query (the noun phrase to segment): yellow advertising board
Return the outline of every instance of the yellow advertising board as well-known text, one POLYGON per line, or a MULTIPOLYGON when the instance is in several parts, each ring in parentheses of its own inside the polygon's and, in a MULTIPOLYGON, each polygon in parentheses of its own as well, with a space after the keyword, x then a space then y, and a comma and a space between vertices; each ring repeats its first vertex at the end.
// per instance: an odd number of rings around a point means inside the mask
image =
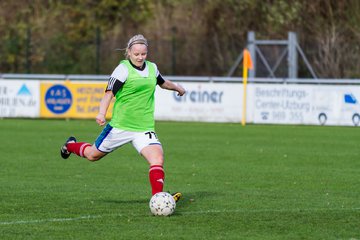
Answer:
MULTIPOLYGON (((99 111, 99 106, 106 87, 106 82, 60 81, 43 81, 40 86, 40 117, 47 118, 75 118, 88 119, 95 118, 99 111)), ((113 101, 109 107, 106 117, 111 119, 112 113, 113 101)))

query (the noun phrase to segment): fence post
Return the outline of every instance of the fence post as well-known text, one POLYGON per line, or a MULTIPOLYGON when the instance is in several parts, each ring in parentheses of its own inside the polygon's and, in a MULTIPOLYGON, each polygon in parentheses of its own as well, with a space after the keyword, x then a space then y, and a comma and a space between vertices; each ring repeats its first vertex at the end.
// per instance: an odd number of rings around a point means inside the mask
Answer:
POLYGON ((297 42, 297 37, 296 33, 292 32, 289 32, 288 35, 288 78, 290 79, 294 79, 298 77, 298 65, 297 48, 296 50, 297 42))
POLYGON ((100 74, 100 56, 101 40, 101 31, 99 26, 97 26, 96 29, 96 51, 95 68, 96 74, 100 74))
POLYGON ((252 79, 256 77, 256 51, 255 36, 255 32, 253 31, 249 31, 247 37, 248 45, 248 49, 250 53, 252 60, 253 65, 253 69, 250 69, 249 72, 249 78, 252 79))
POLYGON ((25 70, 27 74, 31 73, 32 64, 31 57, 32 53, 31 46, 31 36, 32 34, 31 29, 29 26, 26 31, 25 46, 25 70))
POLYGON ((172 48, 172 75, 176 75, 176 49, 177 51, 176 46, 177 48, 176 43, 176 39, 177 29, 174 25, 171 30, 172 30, 172 40, 171 44, 172 48))
POLYGON ((96 41, 95 39, 96 48, 95 65, 95 72, 98 76, 100 73, 100 62, 101 52, 100 54, 101 46, 101 31, 99 26, 97 27, 96 28, 96 41))

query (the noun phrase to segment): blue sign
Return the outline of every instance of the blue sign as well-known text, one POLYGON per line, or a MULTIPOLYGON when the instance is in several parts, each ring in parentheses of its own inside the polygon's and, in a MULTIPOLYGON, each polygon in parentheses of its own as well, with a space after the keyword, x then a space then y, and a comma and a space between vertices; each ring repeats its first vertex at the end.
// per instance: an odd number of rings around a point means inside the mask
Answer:
POLYGON ((48 109, 52 112, 56 114, 62 114, 69 110, 71 106, 72 102, 72 95, 68 88, 62 85, 54 85, 48 89, 45 95, 45 102, 48 109))
POLYGON ((26 95, 30 95, 31 97, 31 93, 30 91, 24 83, 18 92, 17 95, 22 95, 22 96, 26 95))
POLYGON ((345 93, 344 98, 345 103, 354 104, 358 103, 357 102, 357 101, 354 95, 352 94, 346 94, 345 93))

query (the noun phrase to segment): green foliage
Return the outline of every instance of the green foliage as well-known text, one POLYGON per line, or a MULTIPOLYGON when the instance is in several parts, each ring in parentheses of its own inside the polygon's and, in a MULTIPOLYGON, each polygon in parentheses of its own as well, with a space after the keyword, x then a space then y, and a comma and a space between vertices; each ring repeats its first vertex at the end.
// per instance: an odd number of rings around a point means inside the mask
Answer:
POLYGON ((7 22, 0 22, 3 24, 0 29, 4 29, 0 39, 7 44, 1 46, 3 58, 0 71, 9 72, 19 72, 24 71, 23 67, 19 66, 19 62, 34 61, 35 68, 34 71, 41 73, 94 73, 96 41, 95 43, 97 27, 106 31, 114 27, 114 23, 142 23, 151 16, 151 12, 149 1, 141 0, 114 1, 106 0, 99 1, 89 0, 79 0, 77 1, 47 1, 45 5, 43 1, 28 2, 30 1, 20 1, 12 4, 4 2, 0 3, 0 7, 5 11, 17 8, 16 15, 7 14, 7 22), (32 59, 25 59, 26 29, 33 29, 32 43, 30 43, 33 51, 32 59), (3 25, 9 25, 7 28, 3 25))
POLYGON ((265 13, 266 17, 266 21, 270 30, 277 34, 282 32, 287 29, 287 31, 293 31, 294 27, 298 25, 298 21, 301 16, 301 1, 274 1, 273 4, 265 5, 266 8, 265 13))
MULTIPOLYGON (((298 33, 300 43, 313 67, 320 77, 360 77, 359 65, 360 58, 356 57, 360 54, 359 44, 360 40, 359 2, 352 0, 293 1, 281 0, 245 0, 241 1, 231 0, 205 0, 201 1, 189 0, 162 0, 158 1, 142 0, 87 0, 65 1, 17 0, 17 1, 0 1, 0 42, 0 72, 27 72, 26 67, 31 63, 31 73, 60 73, 94 74, 97 62, 101 64, 100 73, 109 74, 121 57, 113 49, 124 48, 127 41, 133 34, 142 33, 150 40, 150 58, 158 63, 163 74, 194 75, 223 75, 227 73, 236 58, 245 46, 248 31, 255 31, 258 39, 286 39, 289 30, 298 33), (96 41, 98 31, 100 31, 100 41, 96 41), (26 50, 31 49, 28 56, 26 50), (26 35, 31 29, 31 35, 26 35), (95 53, 100 51, 100 57, 95 53)), ((304 76, 301 68, 299 77, 304 76)))

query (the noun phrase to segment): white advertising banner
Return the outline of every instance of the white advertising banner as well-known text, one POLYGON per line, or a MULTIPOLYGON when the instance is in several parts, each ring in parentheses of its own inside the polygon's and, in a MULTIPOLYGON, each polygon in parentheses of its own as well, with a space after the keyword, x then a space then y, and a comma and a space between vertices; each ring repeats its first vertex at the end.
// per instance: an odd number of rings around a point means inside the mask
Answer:
MULTIPOLYGON (((247 91, 246 122, 258 124, 298 124, 360 126, 360 85, 331 85, 297 84, 248 84, 247 91)), ((241 122, 243 106, 243 85, 239 83, 193 82, 179 82, 187 91, 184 96, 179 97, 176 92, 162 89, 158 86, 155 93, 155 119, 160 120, 183 121, 216 122, 241 122)), ((40 81, 20 80, 6 80, 0 79, 0 117, 29 117, 33 118, 40 117, 40 81)))
POLYGON ((309 122, 310 124, 335 125, 347 125, 358 126, 360 121, 360 107, 359 103, 360 97, 360 86, 342 85, 344 86, 322 86, 317 87, 313 86, 312 95, 312 118, 309 122))
POLYGON ((185 95, 181 97, 177 96, 177 92, 162 89, 158 87, 156 91, 155 114, 155 119, 160 120, 189 121, 216 122, 241 122, 243 88, 242 84, 224 83, 195 83, 183 82, 180 83, 187 91, 185 95))
POLYGON ((40 85, 39 81, 19 80, 0 80, 0 117, 39 117, 40 105, 40 85))
POLYGON ((337 86, 323 85, 293 85, 271 84, 251 84, 249 88, 248 114, 251 115, 252 121, 256 123, 287 124, 301 124, 324 125, 358 125, 360 121, 360 106, 358 101, 360 98, 360 87, 348 85, 337 86))
POLYGON ((250 84, 248 90, 249 88, 248 114, 253 116, 253 123, 265 123, 296 124, 305 123, 310 118, 311 92, 310 94, 311 89, 307 86, 299 85, 289 85, 267 84, 250 84))

